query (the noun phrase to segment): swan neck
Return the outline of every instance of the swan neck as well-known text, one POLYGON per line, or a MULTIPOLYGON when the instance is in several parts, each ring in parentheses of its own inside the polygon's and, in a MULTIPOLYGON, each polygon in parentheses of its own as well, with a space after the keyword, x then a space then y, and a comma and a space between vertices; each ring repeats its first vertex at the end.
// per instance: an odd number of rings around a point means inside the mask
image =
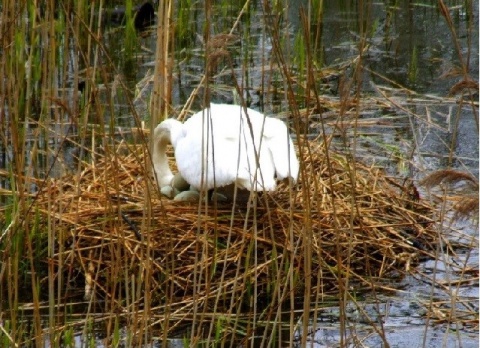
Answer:
POLYGON ((167 145, 171 143, 170 130, 162 127, 161 123, 154 131, 153 147, 152 156, 152 161, 155 175, 158 187, 161 188, 167 185, 170 185, 173 178, 173 174, 169 166, 167 155, 166 156, 167 145))

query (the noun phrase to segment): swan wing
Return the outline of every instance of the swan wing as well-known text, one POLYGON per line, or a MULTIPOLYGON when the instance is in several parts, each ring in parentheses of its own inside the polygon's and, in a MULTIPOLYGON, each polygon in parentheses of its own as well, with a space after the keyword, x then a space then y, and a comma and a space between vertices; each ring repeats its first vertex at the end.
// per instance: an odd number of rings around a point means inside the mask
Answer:
POLYGON ((296 181, 298 177, 299 168, 299 164, 292 141, 288 133, 288 130, 284 122, 278 119, 267 117, 265 120, 265 124, 263 136, 263 140, 272 158, 276 174, 278 179, 291 178, 296 181))
POLYGON ((240 164, 243 166, 239 168, 238 179, 241 186, 251 191, 273 191, 276 187, 275 172, 275 168, 272 156, 263 140, 264 124, 266 117, 261 113, 251 109, 246 109, 247 113, 245 115, 245 109, 242 108, 242 124, 240 138, 241 149, 240 156, 240 164))
POLYGON ((235 148, 230 154, 234 159, 237 165, 233 167, 239 169, 234 173, 230 175, 236 175, 236 183, 241 187, 251 191, 271 191, 276 188, 275 171, 274 161, 266 143, 264 143, 263 136, 266 118, 262 113, 248 108, 246 109, 238 105, 219 105, 219 109, 223 110, 225 114, 229 114, 235 116, 224 125, 231 130, 228 134, 228 139, 235 148), (229 112, 225 112, 228 108, 229 112))
POLYGON ((245 115, 245 109, 237 105, 211 104, 211 107, 195 114, 184 123, 181 134, 177 139, 172 139, 175 149, 175 153, 178 169, 184 179, 194 187, 198 189, 209 189, 235 183, 243 188, 256 191, 267 190, 274 190, 276 186, 275 175, 279 178, 291 177, 296 180, 298 173, 298 162, 285 124, 279 120, 267 118, 262 114, 254 110, 248 109, 245 115))
MULTIPOLYGON (((214 187, 221 187, 235 182, 236 178, 236 167, 238 155, 238 141, 239 137, 238 133, 235 129, 240 117, 232 113, 233 108, 221 107, 216 107, 221 105, 212 104, 212 108, 201 111, 195 114, 184 123, 184 138, 177 145, 175 149, 175 155, 177 162, 178 169, 187 182, 198 189, 210 189, 214 187)), ((237 112, 239 108, 234 108, 237 112)))

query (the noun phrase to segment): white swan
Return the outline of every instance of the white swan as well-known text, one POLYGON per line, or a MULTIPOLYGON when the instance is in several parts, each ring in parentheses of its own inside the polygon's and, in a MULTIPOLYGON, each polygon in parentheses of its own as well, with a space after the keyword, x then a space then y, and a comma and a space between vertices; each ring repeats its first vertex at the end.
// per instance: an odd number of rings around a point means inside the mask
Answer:
POLYGON ((174 176, 168 164, 166 153, 166 145, 172 143, 179 174, 196 190, 206 190, 231 184, 250 191, 273 191, 276 187, 276 179, 290 178, 295 182, 298 176, 299 164, 292 142, 285 124, 278 119, 266 117, 261 113, 251 109, 245 109, 239 105, 211 104, 210 107, 193 115, 183 123, 173 119, 164 120, 154 130, 154 145, 152 153, 152 159, 158 187, 172 186, 174 176), (258 154, 258 166, 255 154, 258 154))

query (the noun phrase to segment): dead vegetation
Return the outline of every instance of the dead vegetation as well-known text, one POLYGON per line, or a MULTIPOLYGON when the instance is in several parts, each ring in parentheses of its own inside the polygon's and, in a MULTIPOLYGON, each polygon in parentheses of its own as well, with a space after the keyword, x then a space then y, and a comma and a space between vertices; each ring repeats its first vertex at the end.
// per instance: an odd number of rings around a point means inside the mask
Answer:
POLYGON ((437 201, 441 202, 446 201, 453 203, 452 208, 454 212, 453 220, 463 220, 470 219, 473 221, 478 221, 479 213, 479 187, 478 180, 472 174, 452 169, 446 169, 444 170, 438 170, 431 173, 422 180, 421 184, 430 189, 443 189, 444 192, 436 195, 437 201))
MULTIPOLYGON (((356 163, 339 154, 330 152, 330 167, 326 163, 325 149, 315 141, 304 144, 310 155, 302 160, 303 165, 300 183, 292 190, 282 184, 277 192, 258 196, 249 206, 232 204, 219 206, 179 203, 160 198, 146 175, 147 162, 140 147, 123 156, 113 152, 87 167, 80 174, 53 180, 38 196, 36 207, 44 222, 54 220, 59 234, 56 239, 58 253, 52 259, 59 274, 63 274, 78 286, 85 284, 85 297, 95 302, 104 300, 119 313, 129 312, 139 298, 150 296, 152 305, 162 309, 158 323, 164 322, 165 306, 174 316, 175 327, 184 321, 191 321, 193 308, 232 314, 251 309, 253 305, 270 310, 303 303, 305 296, 334 296, 338 291, 339 279, 346 279, 358 289, 383 288, 386 280, 393 281, 407 272, 422 258, 429 257, 438 236, 430 226, 430 206, 418 200, 415 192, 388 178, 381 169, 356 163), (305 288, 307 278, 312 288, 305 288), (141 286, 134 292, 133 283, 141 286)), ((268 319, 272 312, 265 311, 263 316, 268 319)))
MULTIPOLYGON (((468 59, 452 31, 461 68, 451 69, 439 78, 461 77, 449 90, 451 98, 420 94, 386 77, 389 73, 364 62, 371 52, 373 60, 383 56, 383 35, 370 40, 372 29, 359 34, 350 47, 359 47, 359 54, 324 67, 320 41, 310 48, 311 29, 322 28, 324 19, 304 16, 296 47, 284 47, 289 35, 278 23, 291 27, 280 9, 264 9, 258 47, 249 47, 245 29, 235 29, 246 12, 250 3, 246 0, 230 30, 223 31, 205 11, 206 25, 214 25, 217 35, 203 38, 201 51, 195 46, 177 47, 188 54, 180 56, 171 41, 179 24, 169 1, 159 3, 154 75, 138 85, 145 87, 155 80, 153 89, 139 88, 142 101, 151 105, 149 112, 135 110, 128 96, 130 90, 104 44, 115 41, 100 26, 103 1, 80 10, 81 4, 66 1, 62 6, 65 13, 57 18, 54 2, 45 2, 45 19, 37 6, 19 6, 10 0, 2 12, 3 36, 2 75, 5 81, 28 81, 4 84, 4 157, 0 161, 8 169, 0 171, 5 186, 0 193, 8 204, 0 208, 1 236, 1 341, 6 345, 74 345, 74 340, 106 337, 104 346, 116 346, 123 339, 126 347, 167 341, 179 333, 186 346, 199 346, 203 337, 225 346, 237 346, 236 339, 250 340, 239 346, 256 346, 253 340, 265 332, 261 346, 292 346, 298 333, 304 347, 310 334, 314 345, 315 330, 326 330, 320 317, 327 306, 337 307, 339 315, 331 320, 333 330, 340 333, 339 347, 349 335, 360 345, 365 345, 355 321, 347 319, 346 307, 353 304, 361 312, 364 293, 374 297, 377 306, 383 303, 377 290, 396 291, 396 282, 407 274, 430 287, 421 295, 416 287, 406 289, 415 299, 413 303, 426 308, 426 316, 425 340, 429 322, 448 324, 445 331, 461 332, 461 324, 478 328, 478 305, 462 287, 474 288, 478 280, 478 240, 471 236, 452 242, 443 235, 445 221, 421 198, 412 182, 393 179, 378 167, 365 165, 321 145, 323 141, 301 142, 307 133, 341 138, 352 157, 361 158, 360 148, 346 140, 348 136, 372 139, 388 130, 438 129, 447 132, 443 122, 436 122, 438 103, 449 106, 469 100, 478 122, 478 82, 469 77, 468 59), (292 189, 283 185, 276 193, 259 195, 248 205, 206 205, 175 203, 160 196, 150 178, 146 141, 137 141, 125 151, 111 145, 116 120, 107 131, 104 115, 117 114, 116 104, 128 105, 128 117, 134 117, 137 125, 149 117, 151 130, 165 114, 178 87, 172 87, 177 78, 191 97, 175 100, 184 106, 179 118, 184 118, 196 99, 213 91, 231 96, 231 89, 250 91, 257 106, 271 107, 274 114, 289 122, 298 137, 303 170, 299 184, 292 189), (53 145, 68 135, 57 134, 51 142, 42 141, 41 131, 62 125, 64 119, 75 124, 74 157, 83 162, 75 164, 74 174, 50 180, 50 156, 60 163, 64 152, 53 145), (387 84, 383 86, 369 81, 377 97, 361 93, 366 81, 348 76, 365 70, 387 84), (85 100, 58 92, 61 85, 93 92, 85 100), (414 267, 425 257, 440 265, 430 273, 414 267), (276 343, 278 327, 286 327, 288 344, 276 343), (39 126, 30 152, 30 125, 39 126), (191 54, 199 61, 189 68, 191 54), (446 277, 440 272, 443 265, 448 273, 446 277), (48 179, 33 176, 43 172, 48 179), (27 25, 25 18, 37 18, 27 25)), ((460 218, 478 217, 478 180, 452 171, 438 171, 424 182, 426 186, 457 186, 459 181, 474 184, 475 195, 437 194, 439 203, 451 198, 460 218)), ((388 159, 402 164, 421 152, 417 141, 407 132, 395 132, 414 147, 402 152, 397 139, 382 139, 374 144, 388 152, 388 159)), ((375 331, 387 343, 383 323, 376 310, 360 319, 369 323, 368 335, 375 331)), ((453 28, 448 9, 440 2, 442 13, 453 28)), ((370 21, 359 15, 360 28, 370 21)), ((418 53, 408 51, 413 64, 418 53)), ((404 14, 395 8, 392 19, 404 14)))

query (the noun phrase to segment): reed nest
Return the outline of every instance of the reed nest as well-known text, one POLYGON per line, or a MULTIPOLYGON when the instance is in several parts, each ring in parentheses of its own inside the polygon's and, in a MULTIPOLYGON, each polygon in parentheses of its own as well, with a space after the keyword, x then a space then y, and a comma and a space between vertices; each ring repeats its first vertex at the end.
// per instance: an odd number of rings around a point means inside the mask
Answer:
POLYGON ((146 170, 148 157, 139 146, 121 155, 118 151, 105 154, 78 174, 54 180, 39 196, 36 204, 41 215, 55 219, 60 234, 57 239, 59 254, 55 255, 59 272, 69 273, 79 286, 86 284, 86 296, 112 300, 120 306, 132 279, 149 287, 152 304, 168 303, 170 311, 187 310, 194 304, 234 312, 252 305, 253 295, 259 305, 282 306, 293 301, 301 303, 306 294, 325 295, 338 293, 339 278, 347 279, 358 291, 375 287, 389 287, 392 280, 412 270, 417 260, 429 256, 438 236, 431 227, 430 207, 419 200, 414 187, 402 184, 387 176, 382 169, 357 163, 338 153, 330 151, 328 162, 323 145, 310 141, 306 146, 301 177, 293 188, 281 182, 277 191, 256 196, 248 206, 239 204, 233 207, 231 203, 219 205, 177 202, 161 197, 146 170), (307 292, 304 282, 308 279, 311 285, 307 292))

